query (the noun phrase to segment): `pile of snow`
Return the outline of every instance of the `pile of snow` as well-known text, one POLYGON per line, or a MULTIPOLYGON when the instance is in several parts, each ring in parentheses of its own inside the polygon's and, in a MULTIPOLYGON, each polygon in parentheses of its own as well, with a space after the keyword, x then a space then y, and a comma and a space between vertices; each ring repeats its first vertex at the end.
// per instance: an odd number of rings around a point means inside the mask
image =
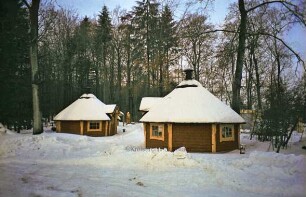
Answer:
POLYGON ((187 152, 185 147, 182 147, 174 151, 174 156, 180 159, 185 159, 187 155, 187 152))
MULTIPOLYGON (((306 172, 306 160, 305 153, 301 155, 287 154, 279 154, 272 152, 266 152, 269 143, 260 143, 255 140, 250 141, 245 134, 241 135, 241 141, 247 145, 246 154, 240 155, 238 150, 232 152, 215 154, 209 153, 188 153, 184 147, 172 152, 162 149, 145 149, 143 129, 141 124, 118 126, 118 135, 106 137, 91 137, 60 133, 46 132, 40 135, 22 134, 13 134, 5 133, 0 136, 0 196, 117 196, 259 196, 303 196, 306 192, 305 184, 306 172)), ((301 143, 305 143, 304 137, 301 143)))
POLYGON ((6 133, 6 128, 2 125, 4 124, 0 123, 0 133, 3 134, 1 133, 6 133))

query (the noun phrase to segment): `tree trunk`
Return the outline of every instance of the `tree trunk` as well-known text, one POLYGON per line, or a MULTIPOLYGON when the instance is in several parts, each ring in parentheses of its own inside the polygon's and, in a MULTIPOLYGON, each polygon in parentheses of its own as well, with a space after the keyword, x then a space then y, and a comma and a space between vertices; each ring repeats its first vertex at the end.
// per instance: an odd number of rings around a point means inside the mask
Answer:
POLYGON ((43 133, 42 122, 41 117, 42 119, 40 108, 39 91, 39 87, 38 82, 39 84, 38 67, 38 12, 39 8, 40 0, 33 0, 32 3, 31 7, 29 8, 30 14, 30 24, 31 28, 30 29, 31 40, 30 45, 30 58, 32 74, 32 90, 33 112, 33 135, 43 133))
POLYGON ((166 55, 166 85, 165 88, 167 92, 169 89, 169 82, 170 84, 169 75, 169 50, 167 50, 166 55))
POLYGON ((285 142, 282 141, 284 140, 279 140, 282 142, 279 142, 277 148, 276 153, 279 153, 280 151, 281 146, 283 146, 283 147, 288 144, 288 143, 295 128, 298 122, 298 118, 297 118, 294 124, 291 128, 289 135, 287 137, 285 142))
POLYGON ((163 87, 164 83, 163 74, 163 63, 161 59, 160 54, 158 59, 159 69, 159 96, 162 97, 164 93, 162 92, 164 92, 163 87))
POLYGON ((245 8, 244 0, 240 0, 238 1, 239 5, 240 17, 241 17, 240 21, 239 30, 239 37, 238 50, 236 64, 235 74, 232 86, 233 91, 232 96, 232 106, 233 110, 240 114, 240 107, 241 101, 240 94, 241 86, 242 72, 244 60, 245 47, 245 43, 247 30, 247 25, 246 27, 247 21, 247 12, 245 8))
POLYGON ((149 96, 150 94, 150 72, 151 74, 150 65, 150 42, 149 37, 150 39, 149 34, 149 20, 148 22, 149 14, 149 8, 147 5, 146 10, 146 20, 147 18, 146 25, 146 52, 147 74, 147 86, 146 91, 148 91, 149 96))
POLYGON ((128 97, 128 104, 127 111, 130 112, 131 112, 132 108, 132 99, 131 82, 131 53, 130 46, 131 48, 130 43, 131 45, 130 40, 129 38, 129 41, 127 51, 127 81, 128 97))
POLYGON ((122 106, 122 89, 121 91, 122 87, 121 84, 122 80, 122 76, 121 71, 122 73, 121 62, 121 49, 120 51, 121 46, 118 41, 117 54, 117 80, 118 96, 119 106, 122 106))
MULTIPOLYGON (((278 50, 277 43, 275 42, 277 42, 275 38, 274 41, 275 53, 275 57, 277 64, 277 84, 278 92, 279 93, 281 85, 281 67, 280 56, 278 50)), ((278 93, 278 97, 278 99, 280 95, 278 93)))
POLYGON ((100 76, 99 78, 100 74, 99 71, 99 67, 97 65, 100 63, 96 62, 95 71, 95 84, 96 88, 95 86, 96 96, 99 97, 100 97, 100 76))
POLYGON ((114 83, 115 73, 114 69, 115 59, 115 49, 113 45, 111 49, 112 51, 112 55, 111 59, 112 57, 110 64, 110 70, 109 81, 110 97, 110 101, 114 101, 115 97, 114 83))
POLYGON ((201 43, 199 40, 198 45, 198 55, 197 53, 196 58, 197 72, 197 76, 196 80, 199 81, 200 81, 200 67, 201 53, 201 43))
POLYGON ((262 110, 261 95, 260 88, 261 90, 260 79, 258 65, 257 58, 256 60, 255 51, 253 54, 253 58, 255 70, 256 80, 256 88, 257 94, 258 106, 258 110, 260 111, 262 110))
POLYGON ((253 104, 252 97, 252 93, 253 79, 252 75, 253 75, 252 71, 253 67, 253 63, 251 58, 250 56, 249 61, 250 63, 248 67, 246 62, 245 64, 247 69, 246 78, 246 84, 247 100, 247 104, 246 108, 248 109, 252 109, 252 102, 253 104))
POLYGON ((106 64, 106 50, 105 43, 102 43, 102 58, 103 66, 102 64, 103 75, 102 88, 103 86, 102 94, 103 102, 106 102, 106 88, 107 74, 108 76, 107 71, 108 73, 107 69, 108 71, 106 64))

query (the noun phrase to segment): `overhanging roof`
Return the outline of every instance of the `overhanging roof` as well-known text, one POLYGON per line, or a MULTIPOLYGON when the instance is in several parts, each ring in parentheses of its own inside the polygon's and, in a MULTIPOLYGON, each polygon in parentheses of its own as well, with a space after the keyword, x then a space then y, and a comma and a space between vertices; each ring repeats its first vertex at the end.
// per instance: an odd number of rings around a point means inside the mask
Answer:
POLYGON ((142 98, 139 109, 139 111, 143 111, 145 112, 149 111, 150 108, 160 101, 161 101, 162 97, 145 97, 143 98, 142 98))
POLYGON ((198 81, 194 80, 185 80, 180 83, 174 90, 163 98, 157 103, 151 107, 147 113, 139 120, 142 122, 158 122, 181 123, 246 123, 242 117, 203 87, 198 81))
POLYGON ((109 115, 108 117, 107 113, 112 113, 117 105, 107 105, 98 99, 95 95, 91 94, 83 94, 82 96, 67 107, 64 109, 54 117, 54 120, 85 120, 110 120, 109 115))

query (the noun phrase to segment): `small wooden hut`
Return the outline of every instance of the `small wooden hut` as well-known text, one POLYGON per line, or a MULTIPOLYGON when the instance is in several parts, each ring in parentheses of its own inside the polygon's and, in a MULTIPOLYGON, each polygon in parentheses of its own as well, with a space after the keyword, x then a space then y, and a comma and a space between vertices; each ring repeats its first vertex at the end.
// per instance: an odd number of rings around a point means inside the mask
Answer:
POLYGON ((214 152, 229 151, 240 148, 240 124, 245 123, 243 118, 206 89, 197 81, 192 78, 192 69, 186 71, 186 78, 174 90, 164 97, 155 99, 149 98, 143 98, 143 102, 141 102, 140 109, 144 114, 140 121, 143 122, 144 128, 145 144, 146 148, 166 148, 172 151, 184 146, 189 152, 214 152))
POLYGON ((95 95, 91 94, 83 94, 82 96, 59 113, 53 118, 56 122, 56 130, 57 132, 77 134, 81 135, 96 136, 109 136, 113 135, 117 133, 117 129, 119 110, 115 104, 107 105, 100 101, 95 95))

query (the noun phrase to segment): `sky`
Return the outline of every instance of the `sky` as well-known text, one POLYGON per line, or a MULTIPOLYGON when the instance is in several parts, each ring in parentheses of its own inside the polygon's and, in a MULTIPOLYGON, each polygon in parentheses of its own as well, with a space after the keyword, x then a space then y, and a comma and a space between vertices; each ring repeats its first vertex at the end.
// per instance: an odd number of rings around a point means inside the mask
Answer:
MULTIPOLYGON (((87 16, 91 18, 96 17, 102 9, 105 4, 109 9, 111 11, 119 6, 123 9, 125 9, 128 11, 132 10, 132 7, 136 5, 136 0, 57 0, 58 5, 65 7, 63 8, 73 9, 78 14, 80 18, 87 16)), ((304 60, 306 60, 306 27, 296 26, 291 29, 292 30, 285 35, 285 41, 295 50, 299 53, 304 60)), ((208 13, 209 17, 209 21, 214 24, 221 24, 225 17, 228 12, 227 9, 230 3, 237 1, 238 0, 215 0, 210 8, 208 13)), ((177 17, 182 14, 185 10, 184 4, 182 3, 183 6, 177 7, 174 12, 174 17, 177 17)), ((178 0, 174 0, 174 2, 181 2, 178 0)), ((182 1, 187 1, 185 0, 180 0, 182 1)))
MULTIPOLYGON (((75 10, 79 15, 80 17, 84 17, 86 16, 90 17, 94 17, 99 14, 99 13, 104 5, 108 7, 110 11, 119 6, 123 9, 130 10, 136 5, 136 0, 57 0, 58 5, 62 6, 66 8, 75 10)), ((210 19, 214 22, 222 22, 225 17, 227 10, 228 5, 237 0, 218 0, 212 5, 210 19)), ((176 9, 174 15, 181 15, 185 10, 184 3, 180 3, 184 6, 182 6, 176 9)), ((181 2, 185 1, 186 3, 186 0, 174 0, 174 2, 181 2)))

